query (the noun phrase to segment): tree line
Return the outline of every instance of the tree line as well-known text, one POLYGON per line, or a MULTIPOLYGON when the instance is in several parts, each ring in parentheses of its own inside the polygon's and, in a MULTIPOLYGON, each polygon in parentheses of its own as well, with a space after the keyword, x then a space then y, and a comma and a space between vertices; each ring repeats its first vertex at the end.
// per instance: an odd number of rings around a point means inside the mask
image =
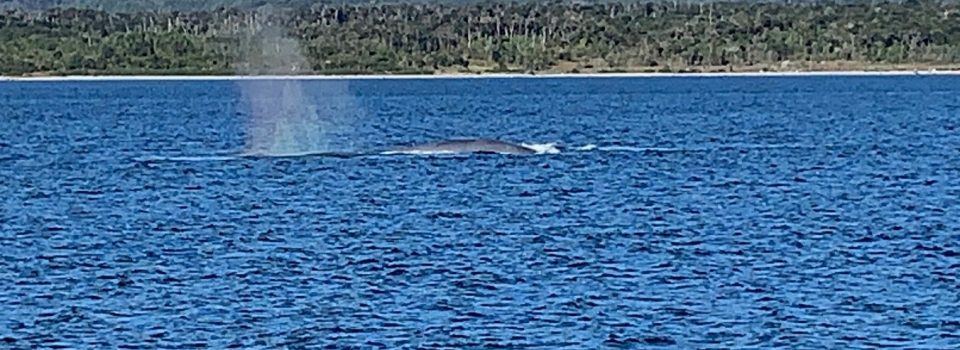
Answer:
POLYGON ((220 7, 212 10, 119 12, 84 8, 11 9, 0 12, 0 72, 7 75, 36 74, 223 74, 272 72, 301 74, 478 72, 501 71, 526 72, 574 72, 633 71, 664 72, 807 69, 894 67, 948 67, 960 63, 960 10, 957 4, 935 1, 880 2, 633 2, 569 3, 571 2, 513 2, 315 4, 298 6, 220 7))
MULTIPOLYGON (((490 3, 503 0, 0 0, 0 9, 19 9, 42 10, 59 7, 64 8, 79 8, 112 11, 185 11, 212 10, 220 8, 252 9, 264 6, 299 9, 306 8, 320 4, 366 4, 370 5, 408 3, 435 4, 439 3, 469 5, 490 3)), ((619 2, 631 2, 695 3, 722 2, 728 0, 580 0, 580 2, 600 3, 619 2)), ((786 0, 792 3, 812 3, 823 0, 786 0)), ((506 2, 535 2, 540 0, 512 0, 506 2)), ((831 0, 835 3, 840 3, 859 0, 831 0)), ((771 0, 752 0, 757 3, 771 0)), ((896 0, 900 3, 907 0, 896 0)), ((945 1, 958 1, 956 0, 941 0, 945 1)))

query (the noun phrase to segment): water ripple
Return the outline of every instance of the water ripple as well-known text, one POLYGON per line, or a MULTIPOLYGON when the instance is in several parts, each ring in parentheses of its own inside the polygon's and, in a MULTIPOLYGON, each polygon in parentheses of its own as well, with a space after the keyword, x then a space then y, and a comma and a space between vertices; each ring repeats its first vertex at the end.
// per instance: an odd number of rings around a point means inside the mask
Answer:
MULTIPOLYGON (((367 81, 350 83, 362 112, 353 123, 349 152, 449 137, 502 137, 528 143, 561 142, 564 152, 526 157, 315 156, 279 158, 237 157, 226 151, 242 149, 244 116, 230 82, 11 83, 0 85, 5 104, 0 107, 0 279, 7 292, 0 294, 0 346, 15 348, 522 348, 545 349, 616 348, 953 348, 960 346, 959 245, 960 167, 953 162, 960 148, 951 113, 960 85, 950 77, 820 78, 627 79, 485 80, 367 81), (839 88, 823 79, 860 86, 855 90, 839 88)), ((304 94, 322 104, 322 81, 304 83, 304 94)))

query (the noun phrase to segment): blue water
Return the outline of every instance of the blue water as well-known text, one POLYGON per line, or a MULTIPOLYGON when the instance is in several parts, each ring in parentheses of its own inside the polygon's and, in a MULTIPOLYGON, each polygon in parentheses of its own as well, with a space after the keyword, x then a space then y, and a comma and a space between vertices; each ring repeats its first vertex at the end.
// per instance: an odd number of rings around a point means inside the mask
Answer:
MULTIPOLYGON (((621 78, 302 81, 303 101, 328 124, 310 147, 347 152, 352 156, 241 157, 254 118, 239 82, 6 82, 0 89, 0 348, 356 347, 361 348, 856 348, 897 347, 946 349, 960 346, 960 78, 929 77, 621 78), (527 156, 385 156, 371 150, 454 137, 493 137, 519 142, 561 144, 562 153, 527 156)), ((288 130, 317 130, 296 123, 288 130)))

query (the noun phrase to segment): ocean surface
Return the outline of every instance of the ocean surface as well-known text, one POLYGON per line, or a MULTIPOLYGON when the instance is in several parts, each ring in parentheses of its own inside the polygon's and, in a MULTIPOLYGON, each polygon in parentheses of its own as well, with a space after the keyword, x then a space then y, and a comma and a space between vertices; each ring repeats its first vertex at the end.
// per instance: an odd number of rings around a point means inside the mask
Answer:
POLYGON ((956 350, 960 342, 960 77, 739 77, 246 81, 0 82, 0 348, 453 348, 596 349, 600 348, 851 349, 884 347, 956 350), (385 155, 393 147, 460 137, 486 137, 555 148, 560 152, 531 155, 385 155))

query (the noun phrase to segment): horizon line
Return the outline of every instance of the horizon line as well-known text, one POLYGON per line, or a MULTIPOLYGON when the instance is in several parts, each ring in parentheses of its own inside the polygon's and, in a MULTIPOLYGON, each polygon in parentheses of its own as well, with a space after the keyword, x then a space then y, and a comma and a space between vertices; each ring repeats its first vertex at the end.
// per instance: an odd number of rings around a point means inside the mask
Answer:
POLYGON ((842 76, 943 76, 960 75, 960 70, 892 70, 878 71, 856 70, 821 71, 763 72, 706 72, 684 73, 669 72, 660 73, 656 72, 586 73, 553 73, 535 74, 513 73, 494 73, 472 74, 463 73, 447 74, 370 74, 338 75, 77 75, 55 76, 0 76, 0 82, 33 81, 104 81, 119 80, 130 81, 161 80, 165 81, 242 80, 393 80, 416 79, 475 79, 520 78, 533 79, 556 78, 652 78, 675 77, 743 77, 842 76))

